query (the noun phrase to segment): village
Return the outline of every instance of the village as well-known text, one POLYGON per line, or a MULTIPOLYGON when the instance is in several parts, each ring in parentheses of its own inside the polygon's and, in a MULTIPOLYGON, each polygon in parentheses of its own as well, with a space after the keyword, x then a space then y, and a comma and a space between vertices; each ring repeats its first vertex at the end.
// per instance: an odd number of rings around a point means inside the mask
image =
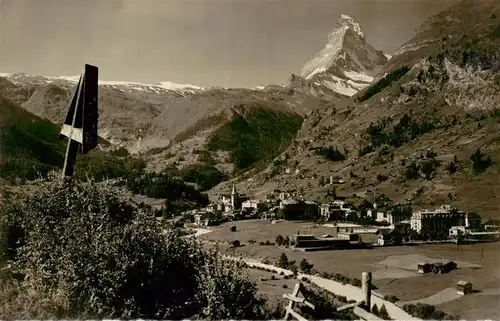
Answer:
POLYGON ((371 203, 364 201, 357 205, 349 204, 343 197, 338 197, 330 202, 322 203, 307 200, 297 195, 297 191, 286 191, 276 190, 264 200, 251 199, 238 192, 234 184, 230 193, 224 194, 204 208, 184 212, 183 217, 187 223, 191 222, 200 227, 215 226, 225 222, 253 219, 269 220, 273 223, 277 220, 298 221, 308 221, 332 228, 332 232, 318 238, 310 235, 290 235, 294 247, 307 249, 312 248, 321 249, 399 245, 412 242, 475 242, 497 240, 500 235, 498 222, 481 222, 481 217, 475 213, 467 213, 447 205, 442 205, 434 209, 413 211, 407 206, 388 206, 383 198, 378 202, 371 203), (332 237, 333 232, 337 237, 332 237))
MULTIPOLYGON (((422 209, 414 210, 409 206, 393 205, 384 196, 371 203, 362 199, 357 205, 346 198, 337 196, 326 202, 315 202, 301 197, 297 191, 276 190, 261 200, 250 198, 243 194, 233 185, 230 190, 214 199, 206 208, 184 212, 181 221, 186 228, 195 230, 197 235, 205 244, 217 246, 222 252, 231 257, 238 257, 255 266, 249 273, 257 283, 260 291, 267 294, 273 300, 288 296, 287 287, 293 287, 293 280, 279 277, 272 277, 270 271, 282 271, 284 258, 288 260, 288 270, 301 272, 318 285, 335 293, 350 293, 349 285, 358 286, 359 276, 368 271, 373 274, 373 285, 377 290, 376 296, 387 307, 391 306, 397 314, 413 305, 432 307, 451 314, 455 313, 468 317, 475 315, 497 315, 491 308, 483 308, 482 312, 475 311, 465 312, 463 306, 491 304, 497 290, 490 280, 497 264, 495 253, 500 235, 498 221, 483 222, 478 214, 465 212, 445 204, 429 210, 422 209), (306 265, 313 268, 303 272, 306 265)), ((352 290, 355 298, 362 290, 352 290)))

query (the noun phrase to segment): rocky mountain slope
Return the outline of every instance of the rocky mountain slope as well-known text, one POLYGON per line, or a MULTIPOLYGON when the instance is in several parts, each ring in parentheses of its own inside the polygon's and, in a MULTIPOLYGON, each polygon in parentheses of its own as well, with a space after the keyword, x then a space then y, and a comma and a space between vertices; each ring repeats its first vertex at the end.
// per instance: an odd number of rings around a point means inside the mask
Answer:
POLYGON ((306 63, 301 72, 300 77, 308 84, 312 87, 318 88, 319 91, 324 92, 326 88, 340 95, 350 97, 354 95, 360 90, 368 86, 373 80, 376 74, 391 57, 379 50, 374 49, 366 40, 359 24, 352 18, 346 15, 342 14, 338 20, 336 28, 329 34, 325 47, 312 59, 306 63))
MULTIPOLYGON (((0 96, 0 186, 12 183, 23 183, 40 177, 53 170, 60 171, 63 165, 67 140, 58 139, 60 127, 25 110, 0 96)), ((100 139, 98 148, 85 155, 80 155, 78 161, 75 172, 76 178, 85 178, 89 170, 96 179, 119 177, 127 172, 125 157, 127 154, 122 151, 109 152, 105 150, 111 145, 107 141, 100 139)))
MULTIPOLYGON (((142 155, 147 162, 150 170, 160 171, 175 168, 208 168, 219 177, 233 174, 233 170, 242 171, 272 158, 286 149, 299 130, 304 117, 313 110, 330 107, 332 102, 306 92, 282 86, 267 86, 254 89, 200 88, 195 86, 164 83, 153 85, 119 82, 101 82, 99 90, 99 133, 116 147, 124 147, 131 153, 142 155), (241 142, 221 141, 229 133, 241 136, 241 142), (244 154, 251 155, 251 161, 241 162, 244 154), (245 135, 240 132, 245 128, 253 130, 245 135)), ((73 93, 77 77, 44 77, 21 74, 3 75, 0 79, 0 95, 23 107, 34 114, 58 124, 62 122, 66 114, 69 100, 73 93)))
MULTIPOLYGON (((203 88, 190 85, 181 85, 169 83, 162 83, 155 85, 127 82, 114 82, 100 81, 99 92, 100 106, 99 123, 100 135, 114 144, 128 149, 133 152, 141 148, 140 141, 143 136, 142 132, 148 128, 152 118, 160 114, 168 103, 177 99, 192 95, 203 91, 203 88)), ((0 95, 23 107, 36 115, 58 124, 62 123, 66 115, 69 102, 75 90, 78 77, 49 77, 35 76, 20 73, 16 74, 0 74, 0 95)))
MULTIPOLYGON (((416 208, 431 208, 447 202, 464 210, 479 212, 484 218, 498 218, 500 211, 498 196, 500 192, 500 83, 500 1, 475 0, 463 2, 431 18, 423 24, 414 37, 401 47, 378 74, 378 80, 352 97, 347 103, 313 113, 304 123, 299 135, 288 149, 264 170, 254 175, 242 175, 236 181, 239 189, 262 198, 274 189, 296 189, 305 197, 322 200, 328 191, 349 197, 354 201, 362 197, 372 198, 383 193, 397 202, 409 202, 416 208), (331 175, 334 185, 327 184, 331 175)), ((232 181, 218 186, 211 191, 213 195, 226 191, 232 181)))

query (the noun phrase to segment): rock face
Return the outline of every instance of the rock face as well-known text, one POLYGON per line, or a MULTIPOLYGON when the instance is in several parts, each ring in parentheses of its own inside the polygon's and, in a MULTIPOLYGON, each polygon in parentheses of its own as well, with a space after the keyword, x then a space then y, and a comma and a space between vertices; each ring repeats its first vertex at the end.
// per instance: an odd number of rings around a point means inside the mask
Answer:
POLYGON ((300 76, 308 81, 312 86, 325 87, 343 96, 350 97, 354 95, 360 90, 368 86, 373 80, 375 75, 384 65, 390 58, 390 56, 381 51, 374 49, 366 40, 359 24, 350 17, 346 15, 342 14, 338 20, 336 28, 329 34, 328 39, 325 46, 313 59, 306 63, 301 72, 300 76))

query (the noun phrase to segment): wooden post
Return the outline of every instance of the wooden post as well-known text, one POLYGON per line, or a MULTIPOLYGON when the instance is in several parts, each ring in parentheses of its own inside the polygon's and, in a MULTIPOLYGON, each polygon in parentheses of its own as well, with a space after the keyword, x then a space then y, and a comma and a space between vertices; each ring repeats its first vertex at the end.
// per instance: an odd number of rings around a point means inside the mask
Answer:
MULTIPOLYGON (((292 299, 291 301, 290 299, 289 304, 286 309, 286 313, 284 319, 285 320, 287 320, 290 314, 290 311, 292 311, 295 305, 295 303, 292 299)), ((297 297, 300 291, 301 287, 301 283, 297 283, 292 294, 293 297, 297 297)))
POLYGON ((363 272, 362 275, 362 289, 364 296, 365 307, 366 307, 368 312, 372 311, 371 310, 371 282, 372 276, 371 272, 363 272))
POLYGON ((74 169, 79 146, 78 142, 74 141, 73 138, 74 128, 77 117, 77 113, 81 112, 78 107, 83 108, 83 106, 79 106, 81 92, 84 79, 84 72, 82 72, 80 78, 76 91, 76 96, 75 107, 69 134, 62 174, 62 178, 64 182, 70 181, 74 173, 74 169))
POLYGON ((300 321, 309 321, 303 317, 298 313, 293 310, 295 306, 297 303, 306 305, 307 306, 314 310, 315 306, 311 303, 306 300, 306 298, 302 298, 298 297, 299 293, 301 293, 301 292, 303 285, 301 282, 297 283, 292 294, 285 294, 284 293, 283 298, 290 300, 288 305, 286 308, 286 313, 283 320, 287 321, 290 316, 291 316, 300 321))

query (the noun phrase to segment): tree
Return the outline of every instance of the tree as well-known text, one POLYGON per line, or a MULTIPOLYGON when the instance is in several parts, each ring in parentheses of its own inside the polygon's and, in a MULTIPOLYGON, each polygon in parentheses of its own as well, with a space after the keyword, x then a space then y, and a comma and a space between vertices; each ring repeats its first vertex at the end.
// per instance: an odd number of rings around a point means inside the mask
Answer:
POLYGON ((379 315, 379 311, 378 308, 376 304, 375 303, 371 309, 371 313, 377 316, 379 315))
POLYGON ((290 239, 289 236, 286 236, 284 239, 283 244, 286 248, 287 247, 291 245, 290 243, 290 239))
POLYGON ((235 240, 232 242, 232 246, 235 248, 239 247, 241 244, 239 240, 235 240))
POLYGON ((456 162, 453 161, 449 163, 446 167, 446 168, 450 173, 451 174, 455 173, 458 169, 457 164, 456 166, 456 162))
POLYGON ((475 212, 470 212, 472 213, 468 213, 468 219, 470 227, 470 228, 475 229, 477 229, 481 228, 482 224, 482 220, 481 215, 475 212))
POLYGON ((4 200, 0 213, 0 218, 4 219, 8 230, 19 229, 17 234, 7 233, 15 256, 15 265, 24 278, 16 283, 18 287, 17 293, 3 302, 10 310, 0 307, 1 312, 10 316, 20 315, 31 318, 64 316, 69 317, 186 319, 198 316, 204 319, 241 319, 260 318, 263 301, 256 294, 256 285, 246 279, 235 262, 225 261, 217 252, 205 250, 195 239, 182 237, 182 231, 168 224, 156 221, 150 209, 143 205, 133 206, 127 202, 122 190, 114 183, 78 182, 62 187, 57 176, 55 181, 38 182, 35 191, 4 200), (22 305, 25 301, 42 302, 43 311, 22 305), (21 302, 21 306, 15 306, 15 302, 21 302))
POLYGON ((287 269, 289 265, 289 262, 287 257, 285 253, 282 253, 279 260, 278 265, 278 267, 285 269, 287 269))
POLYGON ((489 167, 492 165, 492 161, 490 157, 483 158, 485 155, 481 153, 480 149, 478 148, 475 153, 470 156, 470 160, 472 161, 472 165, 473 169, 476 174, 484 171, 489 167))
POLYGON ((260 214, 266 211, 267 210, 267 206, 266 203, 259 203, 257 206, 257 214, 260 214))
POLYGON ((390 320, 390 317, 385 306, 386 305, 382 305, 378 313, 378 315, 381 319, 386 320, 390 320))
POLYGON ((308 259, 303 258, 300 262, 299 265, 299 269, 304 273, 310 273, 314 265, 309 263, 307 260, 308 259))
POLYGON ((414 180, 418 178, 419 176, 419 170, 418 166, 415 162, 411 162, 408 166, 405 167, 404 174, 405 177, 410 180, 414 180))
POLYGON ((281 246, 282 246, 284 242, 284 238, 280 235, 277 236, 275 241, 276 245, 281 246))

